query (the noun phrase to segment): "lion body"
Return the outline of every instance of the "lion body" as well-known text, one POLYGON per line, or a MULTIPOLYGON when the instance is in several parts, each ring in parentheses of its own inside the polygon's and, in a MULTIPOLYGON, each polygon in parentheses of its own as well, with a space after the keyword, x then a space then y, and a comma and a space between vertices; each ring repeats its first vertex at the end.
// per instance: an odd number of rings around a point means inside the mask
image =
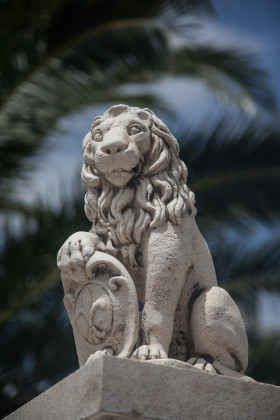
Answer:
POLYGON ((142 254, 141 267, 132 267, 123 258, 122 261, 130 273, 135 283, 139 299, 144 305, 143 316, 145 320, 142 326, 142 342, 151 343, 153 333, 164 344, 168 357, 185 361, 197 355, 201 355, 208 360, 217 362, 233 370, 244 372, 247 366, 247 339, 245 329, 238 308, 225 290, 218 287, 213 262, 209 249, 196 224, 194 217, 187 214, 182 218, 180 227, 167 222, 149 232, 144 236, 140 248, 142 254))

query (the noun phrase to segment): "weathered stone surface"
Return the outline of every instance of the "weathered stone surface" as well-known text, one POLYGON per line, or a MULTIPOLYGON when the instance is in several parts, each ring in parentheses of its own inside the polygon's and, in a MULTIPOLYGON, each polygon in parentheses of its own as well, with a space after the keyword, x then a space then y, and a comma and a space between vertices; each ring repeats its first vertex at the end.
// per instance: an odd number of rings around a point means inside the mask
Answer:
POLYGON ((175 138, 161 120, 150 110, 119 105, 111 107, 102 117, 96 117, 90 131, 83 141, 83 155, 85 163, 82 170, 82 177, 87 188, 85 199, 86 216, 93 222, 91 232, 76 232, 68 238, 58 253, 58 265, 61 270, 65 296, 65 304, 73 329, 80 366, 90 362, 99 352, 140 360, 150 360, 172 358, 187 362, 198 369, 232 376, 243 375, 247 367, 248 347, 246 332, 238 308, 225 290, 218 287, 214 266, 209 250, 195 222, 194 194, 187 186, 187 168, 179 157, 179 146, 175 138), (138 321, 137 296, 144 306, 140 329, 138 333, 138 321))
POLYGON ((65 294, 64 301, 73 330, 80 367, 89 362, 101 352, 105 354, 114 354, 120 357, 129 357, 138 339, 139 327, 139 316, 137 294, 133 281, 125 268, 117 259, 110 255, 96 251, 86 264, 86 282, 70 282, 62 276, 65 294))
POLYGON ((280 412, 280 388, 275 386, 217 375, 199 371, 192 367, 181 369, 165 366, 156 366, 149 361, 141 362, 108 356, 101 356, 60 382, 6 418, 10 420, 49 420, 53 419, 66 420, 109 420, 113 419, 126 420, 158 419, 165 420, 234 420, 265 420, 274 420, 279 418, 280 412))

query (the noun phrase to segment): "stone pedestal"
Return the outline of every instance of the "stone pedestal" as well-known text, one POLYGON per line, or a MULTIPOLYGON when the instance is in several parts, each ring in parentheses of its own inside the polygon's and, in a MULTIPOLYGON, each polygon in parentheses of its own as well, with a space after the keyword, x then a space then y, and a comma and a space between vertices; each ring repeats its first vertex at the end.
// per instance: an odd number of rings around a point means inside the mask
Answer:
POLYGON ((78 370, 33 400, 10 415, 6 419, 20 420, 81 419, 85 420, 136 419, 193 420, 212 419, 226 420, 233 419, 261 419, 275 419, 280 418, 280 387, 254 382, 247 382, 243 380, 202 372, 192 369, 183 369, 161 365, 155 365, 149 362, 140 362, 107 356, 101 356, 89 365, 78 370))

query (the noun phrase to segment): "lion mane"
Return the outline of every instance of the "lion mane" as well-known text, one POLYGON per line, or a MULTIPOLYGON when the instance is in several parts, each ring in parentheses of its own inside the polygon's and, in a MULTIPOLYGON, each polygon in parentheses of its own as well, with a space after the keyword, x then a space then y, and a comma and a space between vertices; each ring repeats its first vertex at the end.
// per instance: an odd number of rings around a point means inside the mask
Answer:
POLYGON ((101 116, 95 117, 90 133, 85 137, 83 145, 83 155, 85 163, 82 169, 82 178, 87 188, 87 192, 85 196, 85 213, 89 220, 93 223, 91 232, 97 235, 99 239, 98 247, 100 251, 107 252, 116 256, 120 250, 123 257, 131 266, 138 266, 137 257, 137 252, 142 237, 145 232, 159 226, 168 220, 175 225, 180 225, 182 216, 186 211, 190 215, 195 215, 195 197, 186 184, 187 180, 187 169, 184 163, 179 158, 179 146, 177 141, 162 121, 148 108, 143 109, 124 105, 119 105, 112 107, 101 116), (86 151, 88 145, 92 140, 91 131, 107 118, 117 117, 122 113, 128 113, 132 116, 140 116, 143 111, 149 115, 150 121, 146 122, 150 129, 152 142, 150 151, 140 159, 140 164, 137 173, 125 187, 119 188, 111 184, 95 167, 94 160, 90 159, 86 151))

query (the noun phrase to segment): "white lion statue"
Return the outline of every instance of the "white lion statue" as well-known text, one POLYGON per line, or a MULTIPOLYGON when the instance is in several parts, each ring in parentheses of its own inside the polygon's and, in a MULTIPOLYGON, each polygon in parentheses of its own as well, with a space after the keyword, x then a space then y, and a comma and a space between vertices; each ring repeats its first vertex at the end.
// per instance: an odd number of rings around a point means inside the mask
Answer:
MULTIPOLYGON (((123 105, 110 107, 101 117, 96 117, 90 131, 83 140, 83 155, 85 163, 82 170, 82 178, 87 188, 85 199, 85 212, 92 224, 91 232, 77 232, 69 237, 58 253, 58 262, 65 291, 65 304, 73 327, 78 353, 83 345, 81 336, 85 337, 89 328, 91 332, 91 340, 87 340, 87 348, 79 364, 84 364, 89 355, 95 350, 140 360, 176 359, 208 372, 241 377, 247 368, 248 348, 246 332, 239 310, 227 292, 218 286, 214 266, 208 247, 195 222, 196 209, 194 195, 187 186, 187 168, 179 158, 179 147, 176 140, 165 125, 152 111, 123 105), (127 316, 134 318, 134 331, 125 352, 117 346, 116 339, 109 338, 113 316, 111 312, 130 305, 127 316), (125 278, 132 297, 126 293, 114 303, 112 293, 116 296, 124 281, 115 279, 125 278), (138 329, 138 306, 136 316, 133 309, 137 304, 137 298, 144 305, 139 334, 138 329), (92 259, 97 252, 101 258, 99 266, 92 272, 92 259), (84 305, 89 308, 86 316, 81 309, 81 301, 92 299, 84 305), (94 289, 98 291, 98 305, 93 296, 94 289), (106 257, 110 258, 110 264, 106 266, 106 257), (97 320, 94 327, 93 311, 97 320), (90 287, 86 293, 84 287, 90 287), (96 310, 90 310, 91 304, 96 310), (102 322, 102 313, 106 316, 102 322)), ((127 322, 123 313, 123 323, 127 322)))

